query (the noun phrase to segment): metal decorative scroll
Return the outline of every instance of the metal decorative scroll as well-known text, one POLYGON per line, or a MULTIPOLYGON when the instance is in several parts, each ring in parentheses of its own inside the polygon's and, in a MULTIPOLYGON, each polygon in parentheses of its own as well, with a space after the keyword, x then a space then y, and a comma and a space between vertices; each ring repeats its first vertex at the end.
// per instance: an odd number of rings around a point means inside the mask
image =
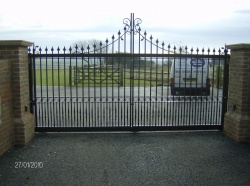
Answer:
POLYGON ((124 18, 123 21, 124 26, 125 24, 124 30, 127 32, 132 34, 132 33, 136 34, 140 32, 138 31, 142 30, 140 29, 140 25, 142 22, 143 21, 139 18, 134 19, 134 15, 132 12, 130 20, 129 18, 124 18))

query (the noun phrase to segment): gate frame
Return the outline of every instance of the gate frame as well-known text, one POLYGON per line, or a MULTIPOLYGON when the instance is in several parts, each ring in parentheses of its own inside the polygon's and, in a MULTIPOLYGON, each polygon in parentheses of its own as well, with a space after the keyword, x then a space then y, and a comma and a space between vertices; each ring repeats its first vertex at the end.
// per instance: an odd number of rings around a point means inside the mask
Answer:
MULTIPOLYGON (((162 45, 163 49, 168 52, 167 54, 161 53, 153 54, 135 53, 135 34, 140 32, 141 30, 139 26, 142 22, 140 18, 134 18, 134 14, 132 12, 130 19, 126 18, 123 20, 125 33, 128 33, 130 36, 130 53, 123 54, 119 53, 118 54, 100 53, 91 53, 88 47, 88 53, 53 54, 54 49, 52 47, 52 54, 47 54, 47 49, 46 49, 46 54, 36 54, 36 47, 33 47, 32 54, 29 48, 29 54, 30 88, 30 97, 31 111, 35 116, 37 124, 37 113, 36 102, 37 104, 36 95, 36 73, 34 69, 35 65, 35 58, 50 57, 54 58, 65 57, 76 58, 80 57, 89 58, 94 57, 98 58, 119 57, 127 57, 131 58, 131 64, 130 71, 134 73, 134 67, 133 62, 136 57, 147 57, 154 58, 152 57, 160 58, 197 57, 208 58, 210 59, 217 58, 225 60, 224 65, 223 91, 222 108, 221 125, 208 125, 186 126, 142 126, 138 127, 133 125, 134 109, 133 105, 134 103, 134 78, 132 74, 130 77, 130 127, 37 127, 34 129, 38 132, 45 132, 49 131, 53 132, 74 131, 139 131, 144 130, 148 131, 167 130, 187 130, 214 129, 218 129, 223 130, 224 116, 227 111, 228 88, 229 64, 229 56, 225 47, 224 51, 219 50, 219 55, 215 55, 215 50, 213 50, 214 55, 209 55, 211 54, 204 55, 204 48, 202 51, 202 55, 198 53, 199 49, 196 50, 197 54, 188 54, 176 53, 176 47, 174 47, 174 52, 170 54, 170 45, 168 46, 168 50, 164 49, 164 42, 162 45)), ((158 44, 158 38, 155 45, 152 41, 152 35, 150 41, 144 38, 146 44, 146 40, 150 42, 152 48, 152 45, 156 46, 157 50, 162 49, 158 44)), ((114 35, 112 39, 114 42, 114 35)), ((144 34, 146 35, 146 31, 144 34)), ((191 51, 193 52, 193 48, 191 51)))

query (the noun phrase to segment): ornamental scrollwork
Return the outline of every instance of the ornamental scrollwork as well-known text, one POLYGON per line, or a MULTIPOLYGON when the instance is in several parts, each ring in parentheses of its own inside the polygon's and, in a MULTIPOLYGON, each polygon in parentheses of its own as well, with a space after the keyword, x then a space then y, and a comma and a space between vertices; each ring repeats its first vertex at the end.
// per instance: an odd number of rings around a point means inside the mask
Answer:
POLYGON ((135 35, 136 34, 139 33, 140 29, 140 25, 142 22, 143 21, 139 18, 134 19, 124 18, 123 21, 124 26, 125 24, 124 28, 125 32, 130 33, 128 34, 132 34, 133 31, 135 35))

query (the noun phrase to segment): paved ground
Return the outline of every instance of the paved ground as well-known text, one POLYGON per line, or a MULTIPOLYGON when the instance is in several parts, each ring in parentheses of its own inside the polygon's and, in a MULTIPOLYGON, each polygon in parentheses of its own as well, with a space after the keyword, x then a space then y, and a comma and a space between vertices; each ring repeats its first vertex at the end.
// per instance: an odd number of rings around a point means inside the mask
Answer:
POLYGON ((113 185, 117 186, 136 185, 230 185, 250 185, 250 144, 239 144, 226 137, 222 132, 218 131, 203 132, 200 131, 196 132, 158 132, 144 133, 37 133, 35 139, 25 147, 14 149, 8 152, 0 158, 0 185, 85 185, 89 186, 96 185, 113 185), (23 168, 29 164, 31 166, 39 166, 43 168, 23 168), (42 162, 38 164, 33 164, 29 162, 42 162), (21 164, 15 162, 22 162, 21 164))

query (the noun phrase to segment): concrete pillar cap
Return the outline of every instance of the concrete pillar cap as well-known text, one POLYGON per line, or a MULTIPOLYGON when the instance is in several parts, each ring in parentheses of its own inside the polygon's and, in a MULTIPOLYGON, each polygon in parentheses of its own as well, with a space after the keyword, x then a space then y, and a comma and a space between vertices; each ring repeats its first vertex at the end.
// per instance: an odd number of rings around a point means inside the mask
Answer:
POLYGON ((0 46, 26 46, 24 47, 32 46, 33 44, 33 42, 31 42, 23 40, 0 40, 0 46))
POLYGON ((229 49, 250 49, 250 44, 245 43, 242 43, 238 44, 233 44, 227 45, 225 46, 229 49))

